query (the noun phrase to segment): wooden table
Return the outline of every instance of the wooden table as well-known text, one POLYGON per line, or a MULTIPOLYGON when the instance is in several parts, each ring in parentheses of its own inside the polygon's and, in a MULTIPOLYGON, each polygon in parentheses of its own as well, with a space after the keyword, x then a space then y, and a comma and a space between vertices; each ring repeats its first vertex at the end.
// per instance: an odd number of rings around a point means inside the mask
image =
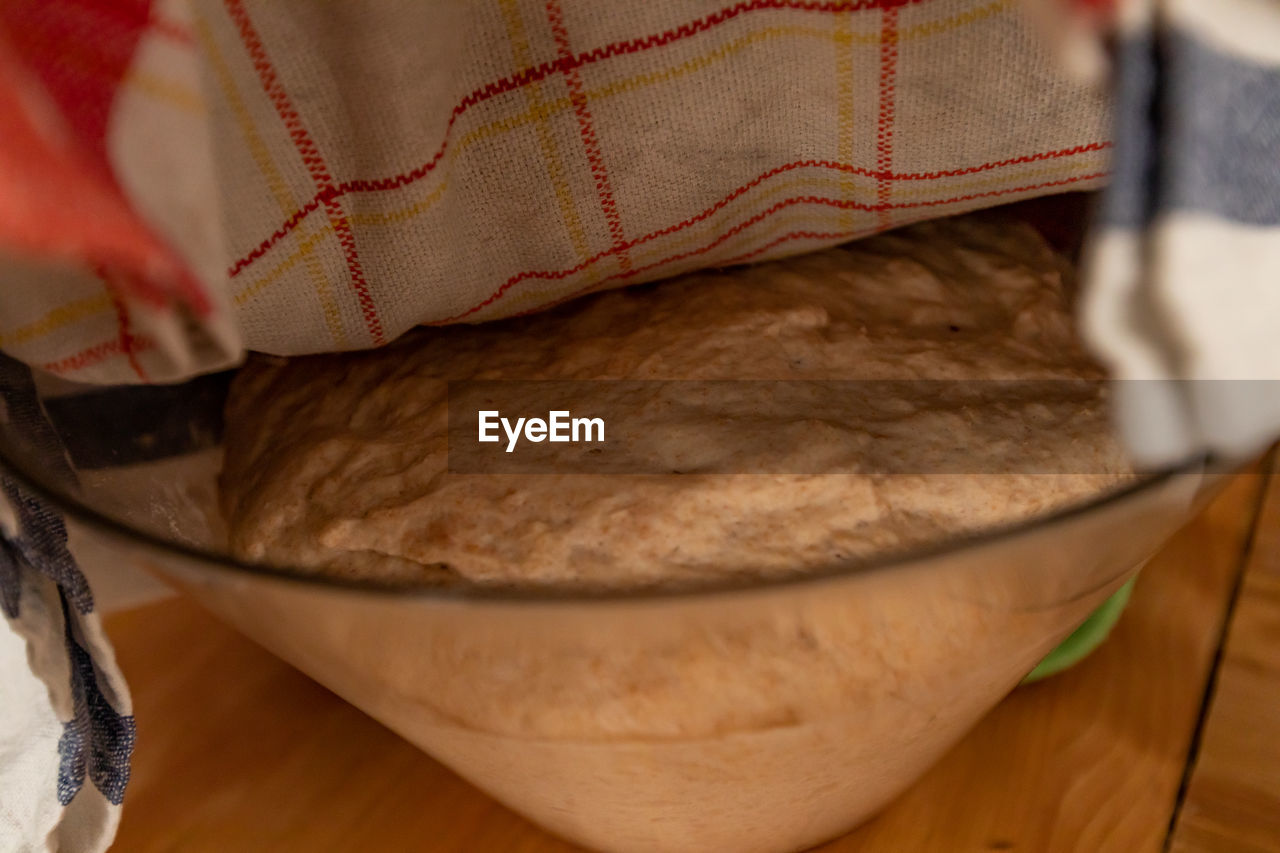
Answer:
MULTIPOLYGON (((1179 851, 1280 851, 1280 475, 1243 475, 1151 563, 1142 575, 1129 608, 1106 646, 1073 671, 1013 693, 920 782, 884 813, 823 851, 1179 851)), ((107 625, 133 690, 140 739, 116 850, 133 851, 560 851, 573 850, 482 795, 383 727, 181 599, 112 616, 107 625)))

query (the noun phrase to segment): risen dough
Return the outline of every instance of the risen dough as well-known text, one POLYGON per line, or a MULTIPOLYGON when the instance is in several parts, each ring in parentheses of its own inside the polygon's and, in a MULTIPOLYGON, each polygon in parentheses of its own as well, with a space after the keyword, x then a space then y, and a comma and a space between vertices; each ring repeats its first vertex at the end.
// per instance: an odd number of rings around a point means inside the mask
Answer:
MULTIPOLYGON (((891 399, 837 401, 842 428, 825 437, 820 449, 832 473, 821 475, 464 475, 445 473, 448 379, 1096 379, 1100 374, 1078 345, 1068 309, 1068 267, 1029 226, 977 217, 936 221, 814 255, 599 294, 536 316, 482 326, 423 330, 383 350, 293 359, 253 358, 238 376, 229 399, 222 497, 234 551, 240 558, 347 576, 371 576, 408 583, 453 581, 526 585, 575 584, 619 588, 795 573, 1019 520, 1089 497, 1131 474, 1111 436, 1100 392, 1049 383, 1039 397, 1004 400, 1009 417, 973 419, 940 396, 935 404, 891 399), (859 474, 870 430, 910 439, 922 467, 966 453, 1030 473, 859 474)), ((768 418, 743 418, 737 453, 813 453, 813 444, 781 448, 789 427, 775 412, 768 418)))

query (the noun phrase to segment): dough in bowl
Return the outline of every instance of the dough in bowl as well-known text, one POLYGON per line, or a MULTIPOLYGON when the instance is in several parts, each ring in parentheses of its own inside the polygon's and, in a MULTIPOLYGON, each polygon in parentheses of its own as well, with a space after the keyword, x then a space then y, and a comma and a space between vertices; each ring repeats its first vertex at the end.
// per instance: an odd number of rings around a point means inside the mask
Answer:
MULTIPOLYGON (((236 557, 327 574, 395 582, 636 589, 793 575, 1015 522, 1090 498, 1133 474, 1110 430, 1100 372, 1078 344, 1070 313, 1071 268, 1029 225, 985 214, 925 223, 835 249, 749 267, 709 272, 592 295, 540 314, 484 325, 421 330, 382 350, 287 359, 253 356, 234 382, 229 401, 221 499, 236 557), (736 418, 731 466, 712 473, 652 450, 656 469, 669 461, 675 473, 458 474, 448 472, 448 381, 469 379, 648 380, 939 380, 935 398, 852 395, 826 402, 831 425, 816 439, 781 411, 736 418), (946 396, 947 383, 992 379, 1046 380, 1037 391, 992 402, 999 417, 979 417, 946 396), (759 453, 783 463, 822 459, 824 473, 726 473, 759 453), (866 466, 880 435, 920 464, 892 474, 866 466)), ((709 403, 665 415, 679 428, 726 415, 709 403)))

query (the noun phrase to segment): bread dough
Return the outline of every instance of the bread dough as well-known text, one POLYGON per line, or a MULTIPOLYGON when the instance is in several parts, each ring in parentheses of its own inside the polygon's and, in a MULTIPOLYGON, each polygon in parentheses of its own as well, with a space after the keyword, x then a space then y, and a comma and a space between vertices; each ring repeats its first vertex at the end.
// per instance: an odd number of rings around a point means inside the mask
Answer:
MULTIPOLYGON (((220 488, 233 552, 242 559, 336 575, 400 582, 633 588, 802 573, 1028 518, 1091 497, 1132 475, 1123 453, 1113 440, 1100 385, 1083 395, 1067 383, 1045 383, 1042 396, 1005 400, 1007 418, 973 418, 944 399, 839 400, 839 423, 819 447, 830 474, 467 475, 447 473, 447 381, 466 379, 1101 379, 1077 341, 1070 314, 1070 268, 1030 226, 983 215, 928 222, 836 249, 745 268, 701 273, 584 298, 543 314, 485 325, 421 330, 382 350, 289 359, 253 356, 233 384, 227 410, 226 458, 220 488), (922 461, 991 456, 1027 473, 860 473, 871 435, 891 433, 922 461)), ((786 412, 742 419, 736 452, 813 453, 812 441, 787 447, 786 412)), ((705 407, 687 418, 716 417, 705 407)))

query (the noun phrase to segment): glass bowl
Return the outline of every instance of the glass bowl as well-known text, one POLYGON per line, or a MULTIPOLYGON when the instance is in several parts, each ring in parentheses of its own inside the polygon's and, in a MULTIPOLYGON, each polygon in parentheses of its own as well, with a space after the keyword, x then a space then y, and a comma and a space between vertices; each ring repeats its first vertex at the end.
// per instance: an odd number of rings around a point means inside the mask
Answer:
POLYGON ((217 518, 211 514, 225 375, 169 387, 89 389, 26 374, 6 359, 6 405, 0 413, 0 462, 12 478, 62 510, 76 554, 142 568, 183 590, 210 611, 394 730, 489 794, 555 833, 597 849, 783 851, 803 848, 848 831, 912 783, 1106 599, 1121 588, 1223 478, 1198 463, 1146 476, 1122 489, 1042 519, 884 560, 839 566, 800 578, 628 594, 412 589, 321 579, 285 568, 244 564, 221 553, 217 518))

